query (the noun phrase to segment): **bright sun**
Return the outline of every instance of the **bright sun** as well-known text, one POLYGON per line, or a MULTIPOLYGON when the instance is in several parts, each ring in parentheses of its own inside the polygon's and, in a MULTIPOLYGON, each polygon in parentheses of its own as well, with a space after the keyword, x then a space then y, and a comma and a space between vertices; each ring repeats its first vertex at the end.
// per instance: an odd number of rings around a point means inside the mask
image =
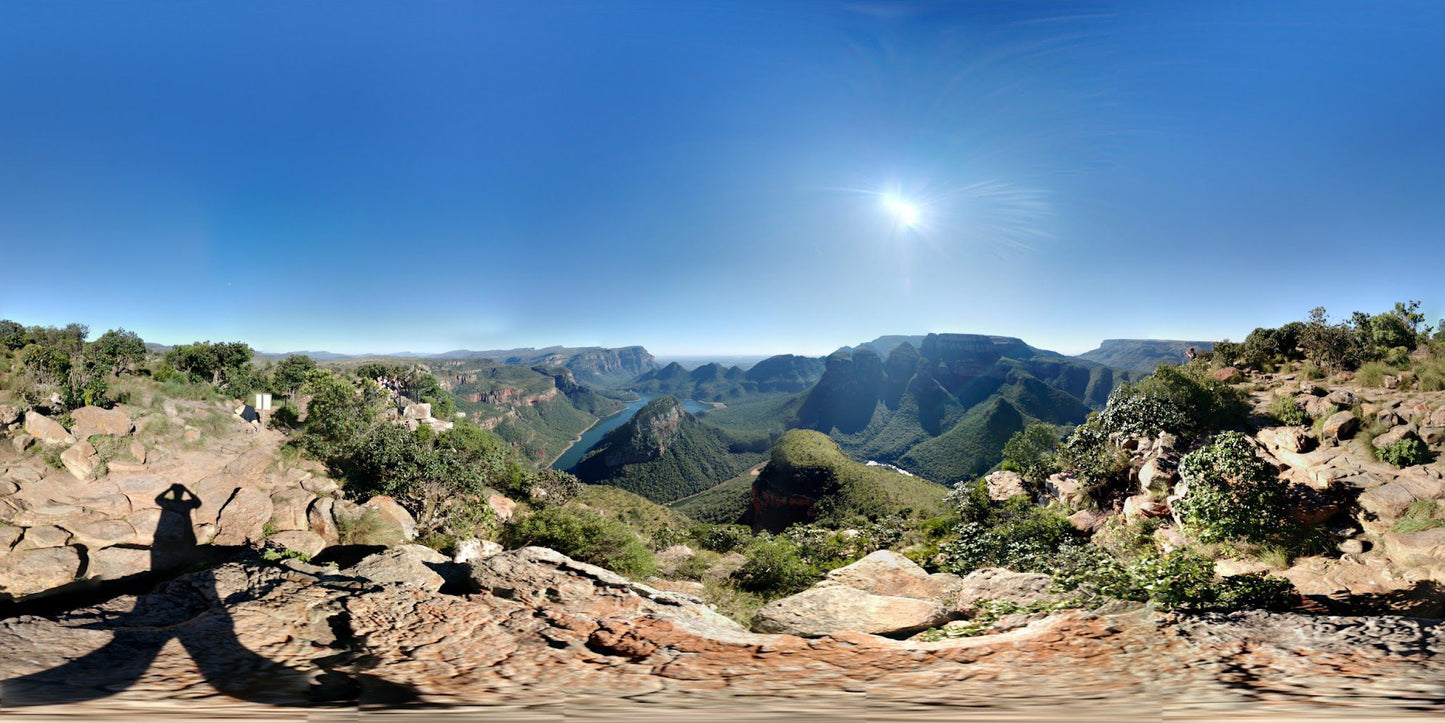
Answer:
POLYGON ((915 205, 897 196, 885 196, 884 205, 887 210, 895 216, 901 225, 909 227, 915 226, 919 220, 919 211, 915 205))

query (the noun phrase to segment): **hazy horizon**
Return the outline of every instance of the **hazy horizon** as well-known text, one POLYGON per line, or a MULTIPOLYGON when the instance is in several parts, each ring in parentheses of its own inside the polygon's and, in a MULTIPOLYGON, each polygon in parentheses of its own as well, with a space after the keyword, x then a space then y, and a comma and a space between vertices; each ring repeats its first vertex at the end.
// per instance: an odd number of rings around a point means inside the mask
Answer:
POLYGON ((350 3, 342 14, 326 4, 8 2, 0 11, 0 91, 15 111, 0 118, 0 248, 10 268, 0 292, 0 315, 31 324, 87 323, 98 331, 123 325, 152 340, 243 339, 260 349, 378 352, 640 344, 659 355, 822 353, 885 333, 951 331, 1017 336, 1038 347, 1076 354, 1107 338, 1236 339, 1326 306, 1335 318, 1416 297, 1433 322, 1445 312, 1438 245, 1445 236, 1445 146, 1436 127, 1445 110, 1444 7, 1425 3, 737 3, 350 3))

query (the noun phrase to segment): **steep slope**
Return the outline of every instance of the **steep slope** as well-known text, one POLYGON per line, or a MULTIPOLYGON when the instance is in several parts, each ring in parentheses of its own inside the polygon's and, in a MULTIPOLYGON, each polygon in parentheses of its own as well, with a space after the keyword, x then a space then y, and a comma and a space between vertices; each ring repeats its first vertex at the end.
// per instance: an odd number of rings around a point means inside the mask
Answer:
POLYGON ((625 387, 642 394, 669 394, 681 397, 707 401, 738 402, 759 394, 797 393, 807 389, 821 377, 824 367, 822 360, 792 355, 778 355, 761 361, 746 371, 737 366, 727 367, 715 362, 702 365, 690 371, 677 362, 642 374, 625 387))
POLYGON ((763 458, 760 453, 736 450, 730 438, 717 428, 699 421, 685 410, 677 398, 666 396, 652 400, 626 423, 606 435, 571 471, 586 482, 619 487, 657 502, 666 502, 699 492, 736 475, 763 458))
POLYGON ((1063 425, 1082 423, 1091 408, 1100 407, 1123 377, 1107 367, 1034 348, 1016 338, 965 334, 930 334, 916 347, 905 338, 891 348, 885 361, 870 346, 829 355, 823 377, 804 397, 798 407, 796 426, 828 433, 853 457, 893 463, 937 481, 951 482, 982 473, 999 461, 1001 448, 1010 435, 1034 419, 1063 425))
POLYGON ((813 521, 832 526, 857 525, 892 515, 937 514, 947 491, 943 486, 880 466, 872 466, 853 461, 827 436, 810 430, 792 430, 782 437, 772 450, 769 461, 752 486, 751 504, 746 521, 756 529, 779 531, 794 523, 813 521))
POLYGON ((1109 339, 1102 342, 1099 348, 1079 355, 1075 358, 1099 363, 1115 369, 1149 373, 1162 363, 1178 364, 1185 362, 1185 353, 1191 346, 1202 352, 1212 350, 1214 342, 1141 339, 1109 339))

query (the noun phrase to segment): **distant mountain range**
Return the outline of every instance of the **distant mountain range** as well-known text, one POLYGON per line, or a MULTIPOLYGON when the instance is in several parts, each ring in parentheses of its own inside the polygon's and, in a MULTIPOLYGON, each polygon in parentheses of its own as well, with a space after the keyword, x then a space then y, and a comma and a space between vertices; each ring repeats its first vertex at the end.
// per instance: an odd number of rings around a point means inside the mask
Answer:
POLYGON ((1099 348, 1079 355, 1078 358, 1126 371, 1151 372, 1162 363, 1181 364, 1187 361, 1186 352, 1191 347, 1203 353, 1212 350, 1213 342, 1200 341, 1139 339, 1110 339, 1102 342, 1099 348))
POLYGON ((626 385, 627 389, 648 394, 666 394, 707 401, 729 401, 750 395, 773 393, 798 393, 811 387, 823 375, 824 363, 822 359, 792 355, 778 355, 758 362, 746 370, 739 366, 726 367, 714 362, 689 370, 677 362, 642 374, 626 385))
POLYGON ((393 358, 427 360, 452 360, 489 359, 502 364, 525 366, 564 367, 570 370, 580 383, 606 386, 611 386, 632 380, 639 375, 658 368, 653 356, 642 345, 616 348, 553 346, 539 349, 527 347, 502 350, 457 350, 432 354, 401 352, 389 354, 341 354, 323 351, 304 351, 281 353, 258 352, 256 356, 261 359, 276 360, 295 355, 306 355, 318 361, 337 361, 393 358))

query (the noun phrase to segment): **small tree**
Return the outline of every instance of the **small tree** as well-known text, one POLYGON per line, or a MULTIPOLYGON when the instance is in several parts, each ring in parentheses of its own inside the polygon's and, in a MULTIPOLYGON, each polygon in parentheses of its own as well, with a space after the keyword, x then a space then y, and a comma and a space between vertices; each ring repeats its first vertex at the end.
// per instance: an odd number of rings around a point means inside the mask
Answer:
POLYGON ((87 351, 96 364, 119 374, 131 371, 145 358, 146 352, 145 343, 138 334, 121 328, 107 331, 90 344, 87 351))
POLYGON ((1275 469, 1256 454, 1249 440, 1243 434, 1231 431, 1220 434, 1203 447, 1185 456, 1179 466, 1187 491, 1174 505, 1186 530, 1205 543, 1233 540, 1261 541, 1277 537, 1287 531, 1286 514, 1287 508, 1286 483, 1280 480, 1275 469))
POLYGON ((1012 463, 1025 480, 1035 486, 1042 484, 1045 479, 1059 470, 1058 448, 1060 444, 1060 434, 1055 426, 1045 423, 1032 423, 1009 438, 1002 451, 1005 462, 1012 463))
POLYGON ((276 364, 272 376, 273 383, 277 389, 283 391, 287 397, 294 397, 307 380, 312 372, 317 369, 315 362, 307 355, 293 355, 287 357, 276 364))

